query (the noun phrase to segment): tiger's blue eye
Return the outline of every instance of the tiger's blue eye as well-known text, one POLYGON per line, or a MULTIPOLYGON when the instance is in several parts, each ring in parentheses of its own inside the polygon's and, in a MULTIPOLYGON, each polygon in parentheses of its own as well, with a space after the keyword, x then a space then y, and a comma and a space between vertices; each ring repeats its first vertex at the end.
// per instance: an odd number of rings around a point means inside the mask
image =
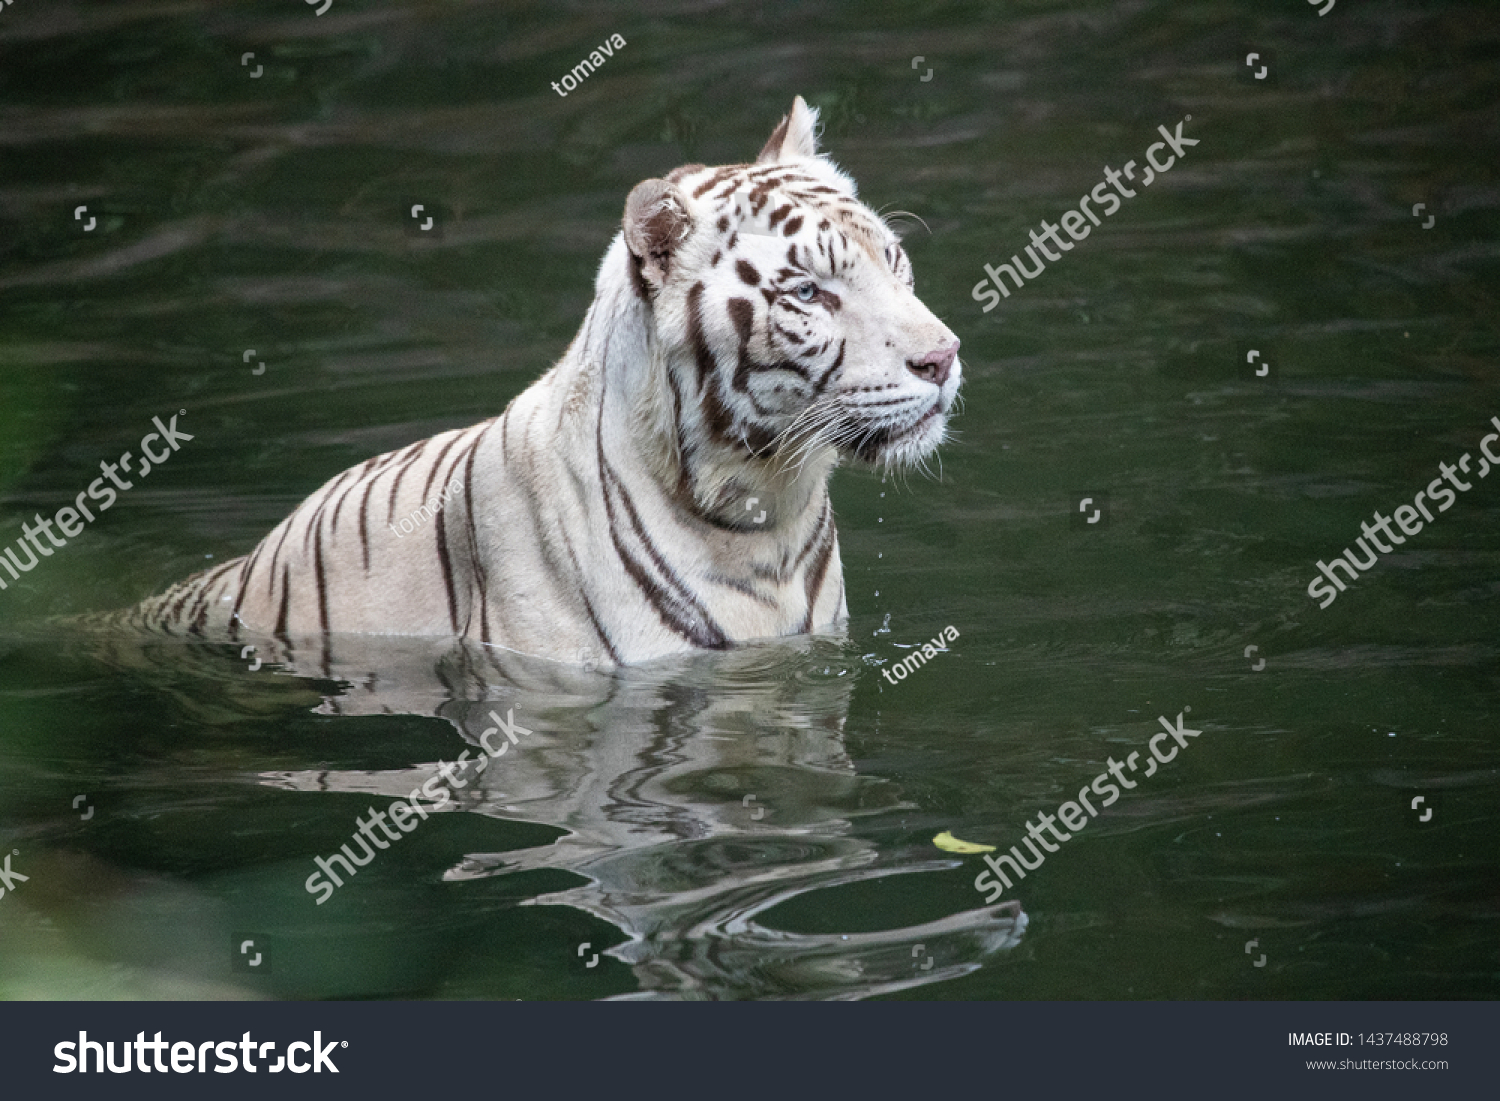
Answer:
POLYGON ((796 287, 794 292, 797 298, 804 303, 812 301, 816 296, 818 292, 818 288, 816 284, 810 281, 803 283, 796 287))

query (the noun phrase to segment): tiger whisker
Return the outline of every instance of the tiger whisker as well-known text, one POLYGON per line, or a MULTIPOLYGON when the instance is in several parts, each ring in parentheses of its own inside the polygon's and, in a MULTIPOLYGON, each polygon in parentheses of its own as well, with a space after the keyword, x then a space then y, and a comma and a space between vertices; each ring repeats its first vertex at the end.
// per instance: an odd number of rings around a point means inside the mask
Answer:
POLYGON ((774 477, 781 478, 795 462, 800 469, 801 461, 815 449, 825 425, 818 423, 800 426, 796 439, 785 439, 779 444, 777 453, 781 461, 773 472, 774 477))
POLYGON ((922 224, 930 236, 932 231, 925 221, 920 216, 908 211, 893 211, 888 214, 881 214, 880 218, 887 226, 895 229, 891 225, 892 219, 903 217, 911 218, 922 224))
POLYGON ((829 409, 829 403, 825 401, 816 401, 800 411, 787 427, 779 434, 773 442, 773 446, 780 446, 795 432, 805 427, 803 423, 805 419, 812 419, 827 413, 829 409))
POLYGON ((799 476, 809 459, 824 449, 838 449, 837 437, 829 437, 825 430, 833 424, 830 420, 805 437, 799 444, 796 450, 797 459, 794 469, 794 475, 799 476))
POLYGON ((785 457, 773 475, 778 477, 785 472, 792 459, 797 458, 798 472, 821 440, 823 431, 831 424, 834 417, 839 411, 836 404, 831 402, 818 402, 805 408, 778 436, 772 446, 779 453, 784 453, 785 457))

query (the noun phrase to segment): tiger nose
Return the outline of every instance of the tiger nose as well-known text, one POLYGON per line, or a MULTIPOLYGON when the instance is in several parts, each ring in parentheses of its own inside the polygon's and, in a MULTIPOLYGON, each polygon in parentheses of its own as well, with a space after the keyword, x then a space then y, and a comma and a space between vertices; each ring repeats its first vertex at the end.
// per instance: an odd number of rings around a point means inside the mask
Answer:
POLYGON ((907 361, 907 366, 917 377, 931 382, 940 387, 944 385, 948 379, 961 341, 955 339, 952 344, 945 349, 931 352, 919 359, 907 361))

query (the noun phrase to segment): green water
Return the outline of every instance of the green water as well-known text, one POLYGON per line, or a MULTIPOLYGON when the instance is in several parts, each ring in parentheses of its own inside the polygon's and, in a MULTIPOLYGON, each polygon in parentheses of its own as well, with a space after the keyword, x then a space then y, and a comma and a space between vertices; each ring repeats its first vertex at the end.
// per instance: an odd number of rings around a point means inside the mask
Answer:
POLYGON ((1479 445, 1500 405, 1499 12, 1490 3, 1339 3, 1325 18, 1301 2, 568 5, 336 1, 322 18, 302 3, 15 3, 0 12, 0 541, 73 500, 111 459, 176 410, 194 439, 66 547, 0 594, 0 850, 27 879, 0 896, 0 997, 370 997, 1477 998, 1500 992, 1496 621, 1500 612, 1500 479, 1485 478, 1322 610, 1305 589, 1325 561, 1479 445), (249 547, 327 477, 374 454, 493 415, 559 355, 577 328, 630 186, 682 163, 746 160, 799 92, 823 110, 826 146, 873 206, 921 215, 906 238, 922 299, 963 338, 964 404, 937 480, 839 472, 833 485, 852 616, 847 641, 823 638, 662 663, 608 677, 524 665, 481 679, 466 652, 372 643, 329 671, 256 668, 233 647, 83 637, 46 617, 122 606, 249 547), (1003 847, 1182 712, 1199 734, 990 907, 972 885, 981 860, 934 847, 939 831, 1003 847), (532 732, 320 906, 303 884, 372 806, 383 808, 456 758, 496 707, 532 732), (1187 115, 1196 147, 1033 281, 986 315, 969 291, 996 264, 1187 115), (566 99, 549 86, 615 32, 628 42, 566 99), (879 673, 951 624, 960 639, 897 685, 879 673), (439 214, 440 241, 408 232, 414 203, 439 214), (1108 501, 1107 523, 1081 524, 1082 497, 1108 501), (1250 349, 1275 373, 1246 374, 1250 349))

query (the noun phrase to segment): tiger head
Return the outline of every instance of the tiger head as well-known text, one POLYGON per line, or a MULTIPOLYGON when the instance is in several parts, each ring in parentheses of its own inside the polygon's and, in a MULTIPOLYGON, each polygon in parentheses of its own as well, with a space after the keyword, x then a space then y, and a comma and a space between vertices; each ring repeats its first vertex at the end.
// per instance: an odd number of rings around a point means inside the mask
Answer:
POLYGON ((702 515, 732 517, 742 494, 823 478, 841 461, 887 467, 919 464, 941 444, 961 379, 957 337, 914 295, 912 267, 894 231, 857 197, 853 180, 816 151, 816 114, 799 96, 753 164, 684 167, 636 186, 627 199, 622 237, 633 286, 648 316, 656 375, 646 400, 667 437, 675 472, 702 515))

